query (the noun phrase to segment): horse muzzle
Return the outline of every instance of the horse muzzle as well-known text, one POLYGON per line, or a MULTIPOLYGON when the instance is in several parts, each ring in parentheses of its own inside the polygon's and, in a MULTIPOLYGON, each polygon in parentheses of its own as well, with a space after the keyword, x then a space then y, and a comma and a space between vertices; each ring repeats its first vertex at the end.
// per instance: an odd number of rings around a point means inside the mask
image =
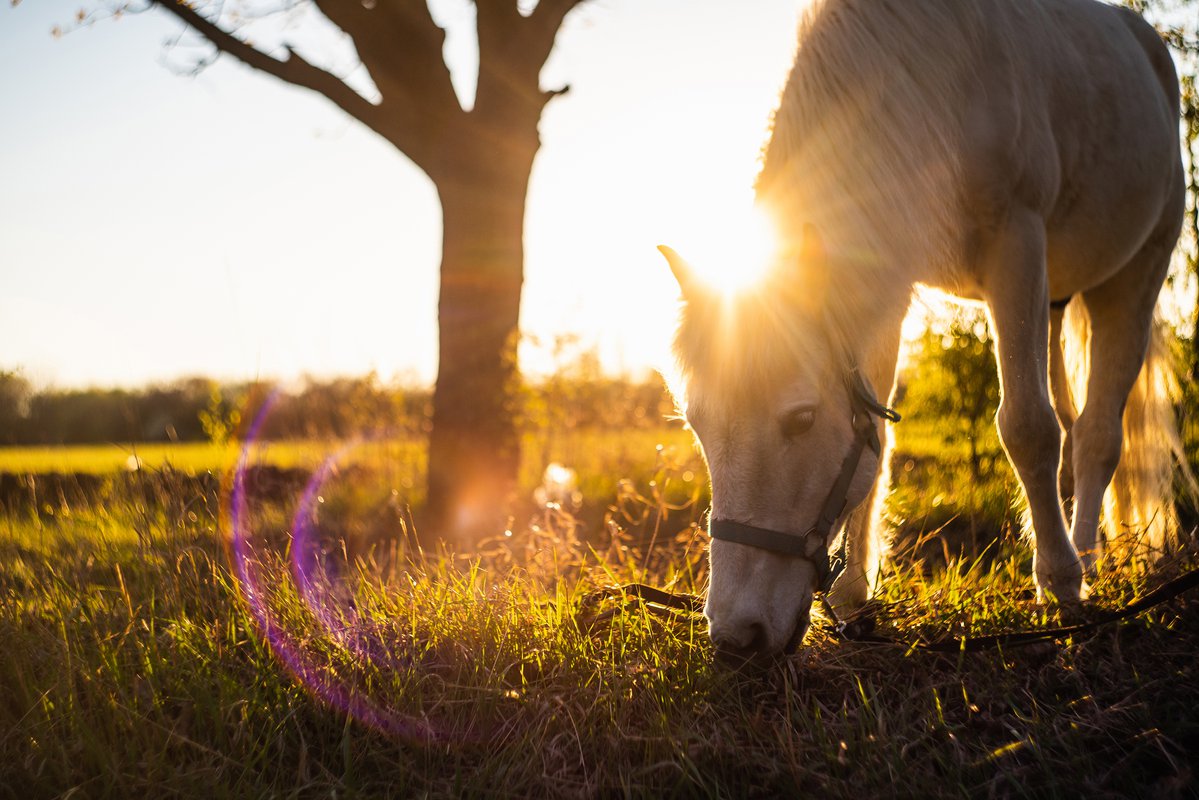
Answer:
POLYGON ((716 657, 725 665, 737 668, 752 663, 760 663, 781 655, 790 655, 798 649, 810 625, 810 601, 802 606, 790 626, 776 627, 766 620, 752 614, 734 615, 728 618, 709 618, 709 634, 715 648, 716 657))

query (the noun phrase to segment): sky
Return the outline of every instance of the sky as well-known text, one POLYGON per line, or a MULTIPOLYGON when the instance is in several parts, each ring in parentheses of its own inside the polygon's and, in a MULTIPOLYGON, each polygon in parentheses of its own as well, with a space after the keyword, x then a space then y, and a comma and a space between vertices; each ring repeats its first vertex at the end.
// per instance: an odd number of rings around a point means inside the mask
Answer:
MULTIPOLYGON (((136 386, 199 374, 226 380, 283 380, 376 372, 384 379, 428 385, 436 373, 436 306, 441 220, 433 185, 402 154, 322 98, 221 57, 197 75, 185 74, 204 49, 179 23, 160 10, 72 27, 83 0, 25 0, 0 15, 0 370, 19 369, 39 387, 136 386)), ((554 368, 553 342, 567 336, 597 350, 607 370, 636 375, 667 364, 678 290, 655 246, 666 242, 687 255, 719 248, 746 214, 768 120, 790 63, 801 0, 760 0, 732 5, 720 0, 592 0, 569 17, 542 74, 542 87, 571 86, 544 112, 526 219, 526 283, 522 301, 523 365, 533 374, 554 368)), ((469 103, 474 71, 471 8, 467 0, 434 0, 434 12, 449 28, 446 50, 458 93, 469 103)), ((314 33, 311 15, 289 32, 345 70, 355 61, 342 42, 314 33)))

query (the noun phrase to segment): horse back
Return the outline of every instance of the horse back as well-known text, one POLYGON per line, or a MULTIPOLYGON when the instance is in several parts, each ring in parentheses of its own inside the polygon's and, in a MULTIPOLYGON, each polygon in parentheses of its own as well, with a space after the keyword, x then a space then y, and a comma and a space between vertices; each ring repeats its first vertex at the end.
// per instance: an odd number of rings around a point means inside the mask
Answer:
POLYGON ((1151 25, 1132 12, 1090 0, 1051 0, 1037 5, 991 0, 993 11, 1005 18, 1007 35, 997 33, 982 57, 992 62, 979 64, 980 104, 973 109, 974 124, 966 129, 963 199, 974 242, 983 242, 1016 205, 1034 210, 1045 220, 1051 293, 1062 298, 1097 285, 1125 265, 1154 234, 1170 227, 1181 177, 1178 131, 1179 89, 1174 67, 1166 46, 1151 25))

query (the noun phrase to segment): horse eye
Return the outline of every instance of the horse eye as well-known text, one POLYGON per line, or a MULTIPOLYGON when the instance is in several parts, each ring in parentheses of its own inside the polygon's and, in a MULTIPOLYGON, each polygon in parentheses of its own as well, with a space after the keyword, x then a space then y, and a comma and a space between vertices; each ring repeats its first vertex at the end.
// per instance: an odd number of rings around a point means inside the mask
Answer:
POLYGON ((783 415, 780 422, 783 435, 790 438, 798 436, 808 431, 814 423, 815 411, 811 409, 796 409, 783 415))

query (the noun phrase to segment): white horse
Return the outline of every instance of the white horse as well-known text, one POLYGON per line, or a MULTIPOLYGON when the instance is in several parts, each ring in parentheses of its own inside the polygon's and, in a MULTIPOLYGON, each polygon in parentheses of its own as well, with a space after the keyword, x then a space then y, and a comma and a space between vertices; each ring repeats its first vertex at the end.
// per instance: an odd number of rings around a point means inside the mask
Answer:
POLYGON ((849 563, 829 595, 835 607, 849 609, 866 601, 883 551, 881 503, 886 488, 890 413, 873 394, 893 390, 903 321, 914 285, 923 284, 987 305, 994 333, 1003 396, 996 424, 1026 494, 1035 540, 1035 584, 1061 602, 1079 602, 1084 571, 1095 556, 1104 494, 1119 464, 1131 467, 1104 525, 1148 528, 1159 546, 1169 525, 1173 424, 1157 373, 1145 372, 1158 298, 1179 233, 1185 202, 1179 140, 1178 82, 1170 55, 1154 29, 1132 12, 1088 0, 816 0, 801 21, 799 51, 777 109, 757 188, 757 201, 774 217, 785 245, 772 272, 758 291, 731 299, 707 288, 675 252, 662 248, 681 286, 684 305, 675 345, 681 376, 678 400, 705 453, 712 483, 711 568, 706 611, 716 647, 738 654, 779 652, 797 645, 807 628, 813 595, 828 574, 828 549, 843 528, 849 563), (1069 303, 1065 348, 1089 346, 1084 386, 1070 387, 1063 351, 1063 309, 1069 303), (1121 460, 1122 420, 1137 448, 1121 460), (1069 534, 1062 496, 1073 503, 1069 534))

